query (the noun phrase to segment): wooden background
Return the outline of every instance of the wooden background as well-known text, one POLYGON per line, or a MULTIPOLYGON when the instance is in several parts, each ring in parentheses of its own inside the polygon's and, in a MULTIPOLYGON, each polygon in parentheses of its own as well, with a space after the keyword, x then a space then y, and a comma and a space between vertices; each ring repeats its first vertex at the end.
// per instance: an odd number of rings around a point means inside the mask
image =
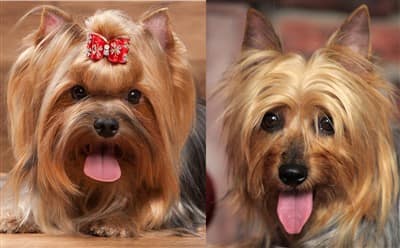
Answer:
POLYGON ((144 247, 155 248, 177 247, 188 248, 195 248, 206 247, 205 233, 203 232, 197 237, 190 236, 180 237, 169 236, 163 233, 155 232, 157 233, 146 233, 143 237, 137 238, 112 238, 90 237, 55 236, 40 234, 0 234, 0 247, 3 248, 77 248, 126 248, 131 247, 140 248, 144 247))
POLYGON ((70 13, 72 13, 76 20, 82 21, 87 17, 92 15, 97 9, 117 9, 122 10, 129 14, 133 20, 137 20, 146 10, 155 9, 162 7, 168 7, 173 29, 186 45, 199 91, 199 95, 204 97, 205 93, 205 59, 206 55, 205 38, 205 27, 206 23, 205 2, 113 2, 43 2, 39 3, 31 2, 0 2, 0 95, 0 112, 1 116, 0 123, 0 172, 6 172, 10 170, 14 162, 8 139, 7 127, 6 100, 6 86, 8 77, 8 73, 12 64, 17 58, 21 41, 24 36, 37 28, 39 24, 40 16, 33 16, 26 19, 18 28, 14 28, 17 21, 26 13, 31 9, 41 4, 48 4, 56 6, 70 13))

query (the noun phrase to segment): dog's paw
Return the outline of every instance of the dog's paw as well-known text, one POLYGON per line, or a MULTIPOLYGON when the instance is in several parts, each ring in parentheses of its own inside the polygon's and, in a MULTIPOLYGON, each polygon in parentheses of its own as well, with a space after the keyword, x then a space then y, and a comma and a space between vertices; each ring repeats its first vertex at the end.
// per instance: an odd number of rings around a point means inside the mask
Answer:
POLYGON ((21 223, 20 219, 19 219, 11 217, 7 218, 1 218, 0 221, 0 233, 36 233, 40 232, 40 231, 39 227, 35 224, 28 221, 28 222, 21 224, 21 223))
POLYGON ((90 225, 87 231, 87 233, 95 236, 108 237, 131 237, 135 236, 135 232, 133 230, 132 226, 130 226, 125 222, 120 223, 118 222, 112 222, 100 221, 94 223, 90 225))

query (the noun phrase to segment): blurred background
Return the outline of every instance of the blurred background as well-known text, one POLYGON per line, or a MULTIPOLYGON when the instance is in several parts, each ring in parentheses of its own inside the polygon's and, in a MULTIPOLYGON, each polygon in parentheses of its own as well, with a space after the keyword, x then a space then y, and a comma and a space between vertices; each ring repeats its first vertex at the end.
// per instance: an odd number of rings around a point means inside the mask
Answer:
POLYGON ((218 99, 211 96, 223 73, 231 63, 235 61, 240 51, 245 25, 245 18, 248 7, 252 7, 262 12, 272 23, 281 40, 285 51, 300 52, 307 57, 311 55, 314 50, 324 45, 332 32, 338 28, 347 16, 355 9, 362 4, 368 5, 372 20, 371 36, 372 40, 372 49, 377 62, 382 68, 387 79, 400 87, 400 16, 399 12, 400 0, 356 0, 352 1, 344 0, 325 0, 321 1, 309 0, 271 0, 233 1, 213 1, 207 0, 207 74, 206 78, 207 100, 207 171, 213 183, 216 202, 212 220, 208 219, 207 232, 207 239, 209 243, 227 243, 236 239, 244 232, 240 228, 235 215, 227 205, 221 200, 229 188, 226 178, 226 171, 227 165, 223 145, 220 139, 220 123, 217 121, 224 106, 218 99))
POLYGON ((6 97, 8 74, 12 64, 17 58, 20 52, 21 40, 28 34, 39 27, 40 17, 39 15, 28 17, 18 28, 14 29, 16 23, 23 15, 36 6, 45 4, 56 6, 73 15, 76 21, 83 23, 84 19, 94 14, 97 9, 117 9, 126 12, 135 22, 146 11, 164 7, 168 7, 169 14, 173 29, 186 46, 196 82, 197 83, 198 93, 201 97, 205 97, 205 68, 206 48, 205 44, 206 14, 206 9, 205 2, 155 2, 116 2, 112 1, 96 2, 61 2, 53 1, 51 2, 0 2, 0 95, 0 117, 0 172, 6 172, 11 169, 14 161, 10 147, 7 130, 6 97))

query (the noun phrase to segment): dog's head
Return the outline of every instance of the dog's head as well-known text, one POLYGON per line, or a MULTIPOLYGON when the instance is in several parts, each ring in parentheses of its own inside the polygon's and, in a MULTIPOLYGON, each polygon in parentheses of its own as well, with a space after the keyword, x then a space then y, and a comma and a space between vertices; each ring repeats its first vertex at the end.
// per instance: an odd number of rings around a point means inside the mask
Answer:
POLYGON ((398 191, 398 174, 390 124, 395 118, 394 89, 380 77, 370 59, 369 17, 367 8, 363 6, 356 10, 331 37, 326 46, 318 50, 308 60, 294 53, 284 53, 279 39, 269 22, 255 10, 249 10, 242 54, 239 60, 228 72, 220 92, 225 95, 226 109, 223 116, 224 134, 227 139, 227 152, 235 202, 263 215, 268 231, 273 234, 277 230, 285 235, 311 235, 321 231, 330 222, 343 228, 345 235, 350 235, 363 218, 383 223, 396 198, 398 191))

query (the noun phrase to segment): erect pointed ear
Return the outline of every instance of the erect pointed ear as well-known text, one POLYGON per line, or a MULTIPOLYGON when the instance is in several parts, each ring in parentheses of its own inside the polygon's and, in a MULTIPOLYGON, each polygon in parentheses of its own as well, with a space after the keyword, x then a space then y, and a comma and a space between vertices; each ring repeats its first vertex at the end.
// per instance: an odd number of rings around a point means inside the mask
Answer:
POLYGON ((40 41, 42 39, 47 35, 60 27, 65 23, 70 22, 72 22, 72 17, 67 13, 58 8, 51 6, 42 6, 41 9, 42 9, 41 16, 40 25, 38 30, 36 34, 36 41, 40 41))
POLYGON ((159 42, 161 46, 164 50, 166 50, 173 45, 173 37, 170 25, 169 17, 167 13, 167 8, 162 8, 152 12, 144 17, 142 22, 143 22, 145 29, 147 29, 159 42))
POLYGON ((267 50, 273 50, 277 51, 282 52, 282 49, 280 41, 273 28, 272 24, 266 19, 265 19, 261 13, 251 8, 247 11, 246 27, 244 37, 242 45, 242 50, 250 49, 267 50))
POLYGON ((370 17, 367 5, 362 5, 355 10, 344 22, 340 27, 330 38, 328 42, 328 46, 339 46, 346 47, 350 49, 355 52, 360 54, 367 58, 369 58, 371 52, 370 31, 370 17))

